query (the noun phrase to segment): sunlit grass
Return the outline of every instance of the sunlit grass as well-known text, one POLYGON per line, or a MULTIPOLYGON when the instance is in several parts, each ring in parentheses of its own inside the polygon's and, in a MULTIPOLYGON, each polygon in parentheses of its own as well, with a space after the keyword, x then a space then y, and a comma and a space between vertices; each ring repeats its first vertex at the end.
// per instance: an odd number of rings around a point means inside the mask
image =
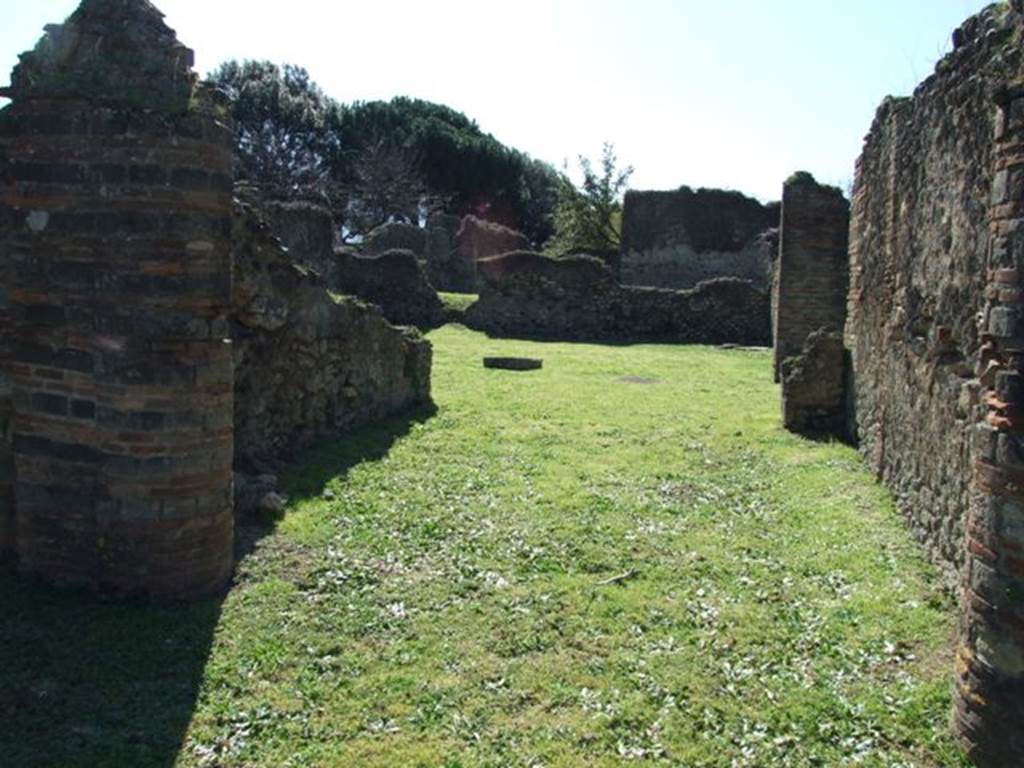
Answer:
MULTIPOLYGON (((439 766, 619 766, 628 762, 681 766, 964 766, 947 730, 954 609, 887 500, 849 447, 805 441, 781 430, 768 352, 646 345, 623 347, 495 341, 457 326, 434 331, 436 411, 321 445, 284 479, 293 498, 286 515, 243 562, 211 633, 192 720, 177 758, 181 766, 439 766), (543 356, 544 370, 526 373, 484 370, 480 363, 485 354, 543 356)), ((84 750, 63 752, 56 765, 97 765, 98 745, 86 738, 84 750)), ((118 749, 144 765, 147 751, 121 744, 118 749)), ((112 622, 110 606, 99 606, 94 620, 112 622)), ((18 614, 31 622, 31 605, 18 614)))

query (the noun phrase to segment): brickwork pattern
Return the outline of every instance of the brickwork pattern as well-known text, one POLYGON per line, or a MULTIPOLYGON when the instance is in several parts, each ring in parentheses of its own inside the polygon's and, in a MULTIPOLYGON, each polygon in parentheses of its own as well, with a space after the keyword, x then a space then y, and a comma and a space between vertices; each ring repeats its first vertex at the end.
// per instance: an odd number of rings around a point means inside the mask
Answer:
POLYGON ((7 158, 0 203, 14 219, 6 244, 11 345, 8 368, 13 385, 16 522, 15 541, 20 567, 48 580, 121 594, 146 593, 162 597, 194 597, 221 589, 232 567, 233 370, 227 318, 231 291, 230 230, 232 156, 229 130, 210 115, 213 106, 192 91, 185 51, 149 3, 87 0, 63 27, 48 27, 47 40, 14 72, 11 104, 0 113, 0 153, 7 158), (150 92, 128 72, 130 58, 153 85, 150 92), (75 99, 68 92, 64 71, 73 72, 75 99), (123 74, 131 88, 114 89, 123 74), (46 57, 64 55, 58 65, 46 57))
POLYGON ((1024 754, 1024 579, 1024 278, 1024 86, 1002 93, 997 133, 993 189, 990 202, 991 240, 984 324, 987 332, 979 360, 982 420, 975 428, 975 474, 966 529, 966 562, 963 572, 963 613, 957 662, 956 725, 975 763, 993 768, 1018 764, 1024 754))
POLYGON ((772 284, 772 315, 776 380, 779 380, 782 365, 786 358, 799 354, 810 334, 821 329, 841 332, 845 323, 848 282, 848 254, 849 204, 839 190, 819 185, 809 175, 799 174, 785 184, 782 205, 779 257, 772 284))
MULTIPOLYGON (((10 323, 8 291, 9 287, 10 247, 9 237, 13 226, 12 213, 8 208, 0 206, 0 555, 15 551, 14 483, 13 426, 13 409, 11 385, 7 368, 10 352, 10 323)), ((0 154, 0 167, 7 165, 0 154)))
POLYGON ((1019 41, 1020 15, 995 5, 965 23, 955 36, 956 47, 909 99, 887 99, 879 109, 858 162, 851 217, 850 284, 845 342, 851 358, 851 388, 857 440, 869 465, 891 491, 913 534, 925 547, 951 589, 957 585, 964 556, 964 526, 973 467, 973 404, 977 399, 974 364, 979 349, 978 313, 984 307, 989 236, 989 198, 994 182, 993 140, 996 111, 990 96, 1010 76, 1024 76, 1024 56, 1019 41))

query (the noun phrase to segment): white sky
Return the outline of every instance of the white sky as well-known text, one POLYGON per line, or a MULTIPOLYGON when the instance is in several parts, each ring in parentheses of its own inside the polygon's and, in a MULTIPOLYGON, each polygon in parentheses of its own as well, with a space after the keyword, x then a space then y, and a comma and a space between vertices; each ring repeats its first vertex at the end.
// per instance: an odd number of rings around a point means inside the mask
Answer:
MULTIPOLYGON (((938 57, 948 49, 950 33, 963 19, 985 6, 982 0, 520 0, 515 3, 459 0, 292 1, 274 4, 237 0, 155 0, 182 41, 197 51, 197 68, 204 73, 226 58, 255 58, 303 65, 328 94, 344 102, 406 95, 441 102, 462 111, 503 142, 560 166, 582 152, 596 158, 603 141, 613 142, 622 163, 634 165, 633 188, 673 188, 683 184, 737 189, 767 199, 779 197, 782 180, 798 168, 812 171, 820 180, 845 186, 878 103, 887 94, 905 95, 931 71, 938 57)), ((0 0, 0 71, 9 72, 18 53, 33 46, 46 23, 61 21, 77 6, 76 0, 0 0)))

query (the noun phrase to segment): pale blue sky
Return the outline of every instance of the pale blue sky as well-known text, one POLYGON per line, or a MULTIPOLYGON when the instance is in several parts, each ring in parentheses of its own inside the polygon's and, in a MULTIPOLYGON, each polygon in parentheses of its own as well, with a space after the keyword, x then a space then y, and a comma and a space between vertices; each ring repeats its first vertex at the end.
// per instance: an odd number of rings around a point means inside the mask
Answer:
MULTIPOLYGON (((155 0, 182 41, 197 51, 197 68, 204 73, 226 58, 261 58, 304 65, 331 96, 345 102, 408 95, 445 103, 468 114, 497 139, 557 165, 582 153, 596 156, 603 141, 614 141, 621 160, 636 166, 633 188, 673 188, 683 184, 737 189, 766 199, 778 197, 782 180, 796 169, 808 169, 825 181, 846 185, 878 102, 887 94, 907 95, 949 48, 952 29, 987 4, 981 0, 527 0, 500 3, 477 0, 398 0, 254 2, 250 0, 155 0)), ((77 6, 77 0, 0 0, 0 73, 9 73, 18 53, 35 45, 44 24, 62 20, 77 6)))

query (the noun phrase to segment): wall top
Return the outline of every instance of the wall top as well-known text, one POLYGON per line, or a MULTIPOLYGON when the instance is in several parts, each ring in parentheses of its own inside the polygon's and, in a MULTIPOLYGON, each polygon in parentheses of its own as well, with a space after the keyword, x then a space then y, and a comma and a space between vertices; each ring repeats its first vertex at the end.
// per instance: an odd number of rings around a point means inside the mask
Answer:
POLYGON ((2 93, 15 100, 37 98, 75 98, 109 105, 178 113, 187 111, 195 82, 192 51, 178 41, 175 32, 164 23, 163 14, 147 0, 84 0, 78 9, 62 24, 49 25, 34 50, 22 54, 11 75, 11 86, 2 93))

